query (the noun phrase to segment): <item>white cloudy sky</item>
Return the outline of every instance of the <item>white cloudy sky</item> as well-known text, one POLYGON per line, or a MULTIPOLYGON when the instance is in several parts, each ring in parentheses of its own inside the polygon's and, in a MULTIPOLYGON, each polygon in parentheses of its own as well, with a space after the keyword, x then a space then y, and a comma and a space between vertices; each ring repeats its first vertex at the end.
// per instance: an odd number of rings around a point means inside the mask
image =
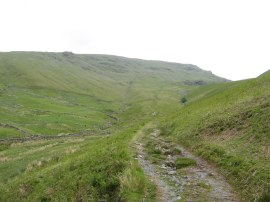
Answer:
POLYGON ((55 52, 66 51, 71 51, 75 53, 94 53, 118 55, 146 59, 152 59, 195 64, 204 69, 209 70, 218 75, 234 80, 256 77, 270 68, 270 0, 264 0, 131 0, 0 0, 0 51, 51 51, 55 52))

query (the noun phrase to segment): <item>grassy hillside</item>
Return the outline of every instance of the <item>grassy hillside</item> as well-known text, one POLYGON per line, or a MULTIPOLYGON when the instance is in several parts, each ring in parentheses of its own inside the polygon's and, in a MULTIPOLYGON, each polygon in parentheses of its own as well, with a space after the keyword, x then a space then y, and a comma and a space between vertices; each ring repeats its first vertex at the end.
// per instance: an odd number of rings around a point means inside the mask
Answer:
POLYGON ((181 107, 180 99, 188 93, 202 85, 226 81, 193 65, 180 64, 157 61, 150 61, 103 55, 78 55, 66 52, 62 53, 11 52, 9 53, 0 53, 0 138, 5 140, 0 145, 0 201, 64 201, 68 200, 77 201, 91 201, 104 200, 109 201, 128 200, 139 201, 144 198, 149 201, 154 200, 155 188, 151 182, 146 178, 129 148, 132 139, 146 123, 159 117, 163 117, 181 107), (42 139, 24 142, 11 142, 10 137, 22 137, 40 134, 45 135, 62 135, 80 132, 84 131, 88 136, 75 136, 50 140, 42 139))
POLYGON ((186 105, 171 116, 164 119, 161 127, 164 136, 167 136, 173 140, 183 144, 197 154, 216 164, 222 172, 230 181, 242 196, 244 201, 250 200, 269 201, 270 185, 270 127, 269 123, 270 111, 270 73, 268 72, 255 79, 206 86, 193 91, 187 97, 186 105))
POLYGON ((120 200, 127 201, 155 200, 155 186, 146 177, 134 157, 130 145, 131 141, 142 129, 149 122, 159 127, 164 138, 185 146, 195 153, 215 164, 234 187, 244 201, 269 201, 270 185, 270 130, 269 126, 270 108, 270 73, 266 72, 256 79, 233 82, 229 82, 193 65, 172 63, 159 61, 150 61, 105 55, 79 55, 67 52, 61 53, 11 52, 0 54, 0 201, 63 201, 67 200, 80 201, 116 201, 120 200), (53 139, 41 139, 23 142, 9 140, 13 137, 30 137, 34 135, 49 135, 53 137, 81 133, 86 136, 71 136, 53 139), (187 102, 180 102, 183 97, 187 102))
MULTIPOLYGON (((189 80, 202 81, 206 83, 217 82, 222 81, 222 79, 193 65, 188 65, 155 61, 147 61, 136 59, 129 59, 121 57, 102 55, 77 55, 68 52, 62 53, 11 52, 9 53, 0 53, 0 94, 1 98, 0 105, 0 123, 5 124, 9 124, 25 131, 22 135, 31 134, 48 134, 71 133, 103 125, 111 121, 112 116, 124 110, 128 102, 127 97, 128 94, 134 94, 132 101, 147 103, 145 106, 152 107, 164 103, 177 102, 182 93, 191 88, 197 87, 193 85, 185 85, 184 81, 189 80)), ((10 127, 0 127, 0 138, 14 136, 18 136, 18 130, 10 127)))

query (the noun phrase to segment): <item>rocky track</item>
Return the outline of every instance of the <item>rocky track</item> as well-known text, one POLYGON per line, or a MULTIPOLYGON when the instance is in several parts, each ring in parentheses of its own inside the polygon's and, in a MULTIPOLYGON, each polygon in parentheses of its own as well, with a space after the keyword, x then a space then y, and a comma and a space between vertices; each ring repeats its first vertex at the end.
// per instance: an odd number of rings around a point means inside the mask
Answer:
POLYGON ((219 174, 216 168, 201 158, 195 156, 179 145, 173 145, 164 141, 159 135, 159 130, 154 130, 149 137, 143 138, 138 139, 134 144, 137 152, 137 158, 146 175, 156 184, 158 192, 157 193, 157 200, 164 202, 185 201, 189 202, 200 201, 210 201, 234 202, 238 201, 234 192, 221 174, 219 174), (151 162, 151 153, 147 153, 146 143, 145 142, 147 138, 148 138, 148 141, 155 142, 156 147, 162 151, 161 160, 157 162, 151 162), (177 170, 174 163, 177 158, 183 158, 181 157, 192 159, 196 161, 196 165, 185 167, 177 170), (172 150, 176 148, 180 152, 177 154, 173 154, 172 150))

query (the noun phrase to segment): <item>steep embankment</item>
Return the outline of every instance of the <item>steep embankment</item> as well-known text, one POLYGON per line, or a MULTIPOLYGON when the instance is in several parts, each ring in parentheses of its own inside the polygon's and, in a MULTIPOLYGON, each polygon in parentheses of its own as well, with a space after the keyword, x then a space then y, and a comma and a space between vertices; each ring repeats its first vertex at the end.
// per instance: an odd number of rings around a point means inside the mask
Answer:
POLYGON ((234 186, 245 200, 252 200, 269 201, 270 179, 270 127, 269 123, 270 111, 270 73, 268 72, 257 78, 248 80, 207 86, 197 89, 187 96, 187 102, 183 108, 179 110, 170 118, 166 118, 161 127, 162 135, 166 136, 193 150, 197 154, 215 163, 220 169, 223 174, 228 178, 230 183, 234 186))

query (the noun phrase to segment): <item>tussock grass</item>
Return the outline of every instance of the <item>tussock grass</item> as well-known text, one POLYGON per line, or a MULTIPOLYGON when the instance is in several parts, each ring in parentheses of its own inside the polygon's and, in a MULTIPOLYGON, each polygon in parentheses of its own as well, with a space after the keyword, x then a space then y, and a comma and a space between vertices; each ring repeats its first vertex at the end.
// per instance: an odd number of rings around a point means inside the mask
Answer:
POLYGON ((144 198, 148 198, 149 201, 154 201, 155 198, 156 188, 153 184, 151 184, 149 180, 144 174, 141 168, 138 164, 138 162, 132 162, 128 169, 125 170, 123 174, 120 178, 121 186, 121 194, 122 198, 128 201, 140 201, 144 199, 144 198))
POLYGON ((178 157, 175 161, 175 167, 178 169, 184 168, 185 167, 192 166, 196 165, 196 161, 193 159, 188 158, 184 157, 178 157))

